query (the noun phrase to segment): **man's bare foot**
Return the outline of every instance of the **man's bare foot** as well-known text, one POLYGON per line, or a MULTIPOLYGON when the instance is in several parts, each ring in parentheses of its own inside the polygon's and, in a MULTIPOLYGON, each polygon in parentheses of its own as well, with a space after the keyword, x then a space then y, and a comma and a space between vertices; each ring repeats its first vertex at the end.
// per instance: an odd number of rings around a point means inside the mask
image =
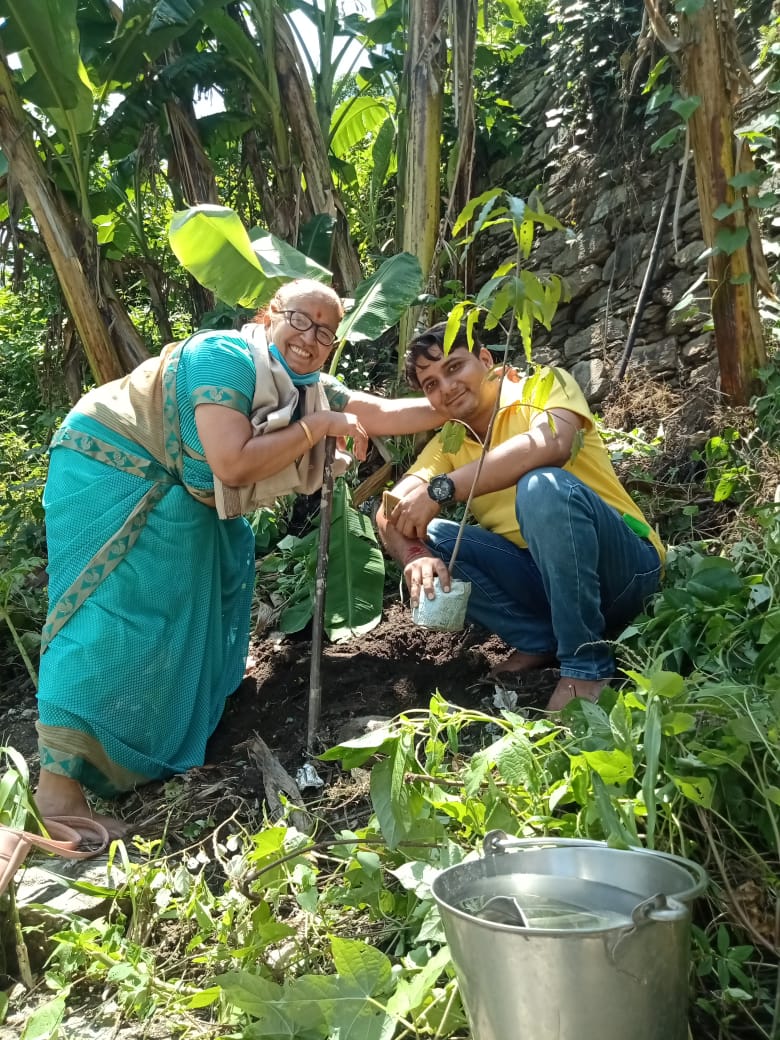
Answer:
POLYGON ((602 691, 610 682, 606 679, 588 680, 562 676, 561 677, 549 701, 546 710, 551 711, 561 710, 570 701, 577 697, 596 703, 602 691))
POLYGON ((81 785, 75 780, 41 769, 39 783, 35 796, 35 801, 41 817, 74 817, 95 820, 105 828, 111 838, 123 838, 128 832, 130 827, 115 817, 95 812, 88 804, 81 785))
POLYGON ((519 673, 553 666, 557 664, 557 659, 554 654, 531 654, 520 651, 515 651, 504 661, 499 663, 492 668, 489 675, 492 679, 503 675, 519 673))

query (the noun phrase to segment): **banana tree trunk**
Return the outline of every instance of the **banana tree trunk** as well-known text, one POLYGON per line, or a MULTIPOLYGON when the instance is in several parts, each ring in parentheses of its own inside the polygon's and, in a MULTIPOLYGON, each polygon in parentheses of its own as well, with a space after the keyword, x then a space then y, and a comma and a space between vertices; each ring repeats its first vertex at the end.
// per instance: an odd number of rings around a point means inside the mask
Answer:
POLYGON ((337 218, 334 232, 333 263, 337 280, 344 291, 352 291, 363 277, 357 252, 351 241, 345 212, 332 178, 326 142, 323 136, 308 80, 302 70, 302 61, 290 27, 281 9, 274 6, 275 60, 280 96, 291 131, 291 136, 299 152, 306 186, 306 194, 312 214, 325 213, 337 218))
POLYGON ((70 210, 46 170, 36 149, 25 115, 5 61, 0 59, 0 147, 8 160, 10 175, 21 189, 46 246, 67 306, 73 318, 95 381, 101 383, 125 374, 148 356, 148 351, 100 265, 93 229, 85 226, 80 215, 70 210))
POLYGON ((733 404, 746 404, 759 385, 757 370, 767 361, 757 304, 757 287, 766 282, 765 266, 755 221, 750 218, 749 201, 728 182, 750 161, 747 142, 737 143, 734 133, 734 107, 744 69, 738 54, 731 0, 706 0, 698 11, 680 15, 680 37, 676 39, 661 18, 654 0, 645 1, 655 32, 666 46, 680 54, 682 95, 701 99, 688 124, 694 162, 703 239, 713 251, 709 259, 709 280, 714 333, 719 362, 722 391, 733 404), (735 209, 718 220, 712 215, 722 206, 735 209))
MULTIPOLYGON (((401 226, 400 247, 418 257, 426 287, 432 275, 432 265, 439 233, 440 209, 440 149, 443 79, 442 12, 441 0, 409 0, 409 42, 405 60, 404 81, 405 110, 403 124, 406 130, 403 157, 402 177, 397 210, 401 226)), ((411 335, 417 315, 410 309, 401 320, 399 360, 400 365, 404 346, 411 335)))
MULTIPOLYGON (((184 200, 190 206, 206 203, 216 204, 219 200, 216 180, 213 167, 204 149, 197 126, 195 111, 191 99, 166 102, 165 107, 171 141, 172 161, 169 173, 178 180, 184 200)), ((190 277, 189 282, 189 291, 195 313, 198 317, 215 307, 215 296, 190 277)), ((155 295, 158 303, 163 302, 159 293, 155 294, 153 287, 150 283, 150 295, 156 311, 155 295)), ((164 336, 166 343, 170 339, 164 336)))

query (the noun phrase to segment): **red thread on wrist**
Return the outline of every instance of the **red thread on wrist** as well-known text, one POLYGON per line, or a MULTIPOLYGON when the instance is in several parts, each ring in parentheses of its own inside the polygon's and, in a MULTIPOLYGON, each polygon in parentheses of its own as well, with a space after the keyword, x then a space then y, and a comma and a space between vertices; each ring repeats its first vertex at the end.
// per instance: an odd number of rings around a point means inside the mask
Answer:
POLYGON ((429 556, 430 554, 429 550, 421 545, 414 545, 409 548, 405 554, 403 562, 405 566, 416 559, 429 556))

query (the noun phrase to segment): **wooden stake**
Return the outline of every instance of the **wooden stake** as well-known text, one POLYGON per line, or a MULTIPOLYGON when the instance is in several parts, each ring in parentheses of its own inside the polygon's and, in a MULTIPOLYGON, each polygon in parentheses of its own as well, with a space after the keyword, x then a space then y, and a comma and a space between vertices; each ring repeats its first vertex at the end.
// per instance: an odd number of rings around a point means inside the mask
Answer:
POLYGON ((328 560, 334 484, 333 467, 336 444, 335 438, 327 437, 325 447, 325 456, 320 511, 320 534, 315 583, 315 593, 313 618, 308 712, 307 749, 311 754, 314 750, 314 743, 319 726, 321 710, 321 670, 328 560))

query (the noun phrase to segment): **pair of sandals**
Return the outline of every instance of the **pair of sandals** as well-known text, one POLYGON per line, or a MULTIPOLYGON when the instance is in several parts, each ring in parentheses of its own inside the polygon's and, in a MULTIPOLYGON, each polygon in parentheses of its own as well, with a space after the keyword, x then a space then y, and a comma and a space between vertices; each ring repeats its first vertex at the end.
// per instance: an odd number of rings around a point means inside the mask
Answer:
POLYGON ((50 837, 45 837, 29 832, 0 825, 0 894, 4 892, 30 852, 34 849, 71 859, 80 860, 97 856, 108 848, 110 837, 105 827, 95 819, 69 816, 45 817, 42 822, 50 837))

